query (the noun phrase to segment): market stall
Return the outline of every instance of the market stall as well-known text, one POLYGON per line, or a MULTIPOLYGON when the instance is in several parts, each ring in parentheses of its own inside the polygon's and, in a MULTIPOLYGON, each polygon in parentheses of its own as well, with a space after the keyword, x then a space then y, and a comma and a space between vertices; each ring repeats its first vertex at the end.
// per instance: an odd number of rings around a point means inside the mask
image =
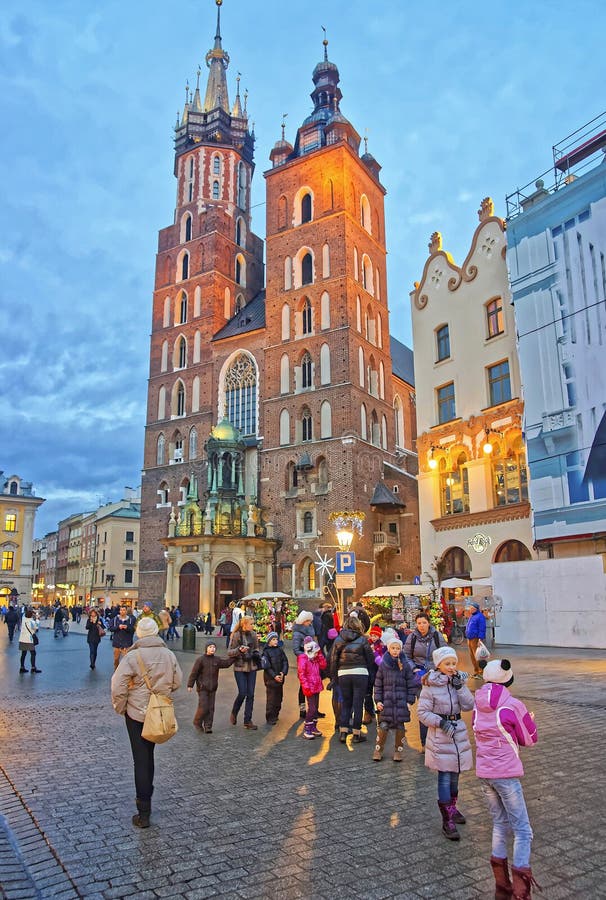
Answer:
POLYGON ((254 628, 259 636, 260 640, 264 640, 269 632, 277 631, 281 638, 291 638, 293 625, 299 611, 298 603, 290 595, 280 592, 259 592, 246 595, 239 602, 254 619, 254 628))

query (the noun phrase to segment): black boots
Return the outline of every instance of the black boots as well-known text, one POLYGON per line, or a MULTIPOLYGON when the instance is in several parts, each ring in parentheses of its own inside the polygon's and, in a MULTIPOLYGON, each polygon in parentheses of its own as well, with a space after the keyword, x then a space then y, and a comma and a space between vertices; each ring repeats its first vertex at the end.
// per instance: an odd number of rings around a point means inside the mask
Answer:
POLYGON ((132 817, 132 823, 135 827, 142 828, 146 828, 150 827, 151 801, 144 801, 137 799, 136 802, 138 813, 132 817))
POLYGON ((513 889, 509 874, 508 860, 491 856, 490 861, 495 881, 495 900, 510 900, 513 895, 513 889))

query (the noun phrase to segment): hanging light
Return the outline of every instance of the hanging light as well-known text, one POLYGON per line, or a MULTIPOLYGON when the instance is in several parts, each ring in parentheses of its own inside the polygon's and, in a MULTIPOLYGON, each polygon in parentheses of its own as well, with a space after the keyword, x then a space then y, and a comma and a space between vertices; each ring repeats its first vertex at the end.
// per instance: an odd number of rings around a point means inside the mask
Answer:
POLYGON ((432 445, 430 455, 428 462, 428 465, 430 469, 434 470, 437 468, 438 462, 435 458, 434 455, 434 448, 432 445))

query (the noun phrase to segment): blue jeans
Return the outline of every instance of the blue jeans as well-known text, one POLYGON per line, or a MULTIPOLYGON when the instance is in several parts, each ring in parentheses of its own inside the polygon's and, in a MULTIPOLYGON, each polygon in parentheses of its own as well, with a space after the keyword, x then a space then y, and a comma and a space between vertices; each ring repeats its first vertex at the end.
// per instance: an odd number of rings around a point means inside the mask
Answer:
POLYGON ((530 866, 530 854, 533 835, 529 820, 521 783, 518 778, 504 778, 502 779, 480 779, 483 792, 493 819, 492 844, 492 855, 501 859, 507 858, 507 839, 513 833, 513 864, 517 869, 530 866))
POLYGON ((450 803, 451 799, 457 796, 458 792, 459 772, 438 771, 438 801, 445 803, 450 803))
POLYGON ((238 689, 238 694, 234 702, 232 711, 236 716, 245 700, 244 723, 251 723, 252 717, 257 671, 255 670, 248 672, 235 670, 234 674, 238 689))

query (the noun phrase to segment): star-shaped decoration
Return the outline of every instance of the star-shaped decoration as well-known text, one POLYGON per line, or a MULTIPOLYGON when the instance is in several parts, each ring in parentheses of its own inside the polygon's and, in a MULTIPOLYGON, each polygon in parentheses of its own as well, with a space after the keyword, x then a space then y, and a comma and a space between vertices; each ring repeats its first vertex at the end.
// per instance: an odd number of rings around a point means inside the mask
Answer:
POLYGON ((325 554, 323 557, 316 549, 316 556, 318 561, 316 564, 316 572, 322 576, 326 575, 329 579, 331 574, 331 570, 335 568, 332 558, 330 558, 325 554))

